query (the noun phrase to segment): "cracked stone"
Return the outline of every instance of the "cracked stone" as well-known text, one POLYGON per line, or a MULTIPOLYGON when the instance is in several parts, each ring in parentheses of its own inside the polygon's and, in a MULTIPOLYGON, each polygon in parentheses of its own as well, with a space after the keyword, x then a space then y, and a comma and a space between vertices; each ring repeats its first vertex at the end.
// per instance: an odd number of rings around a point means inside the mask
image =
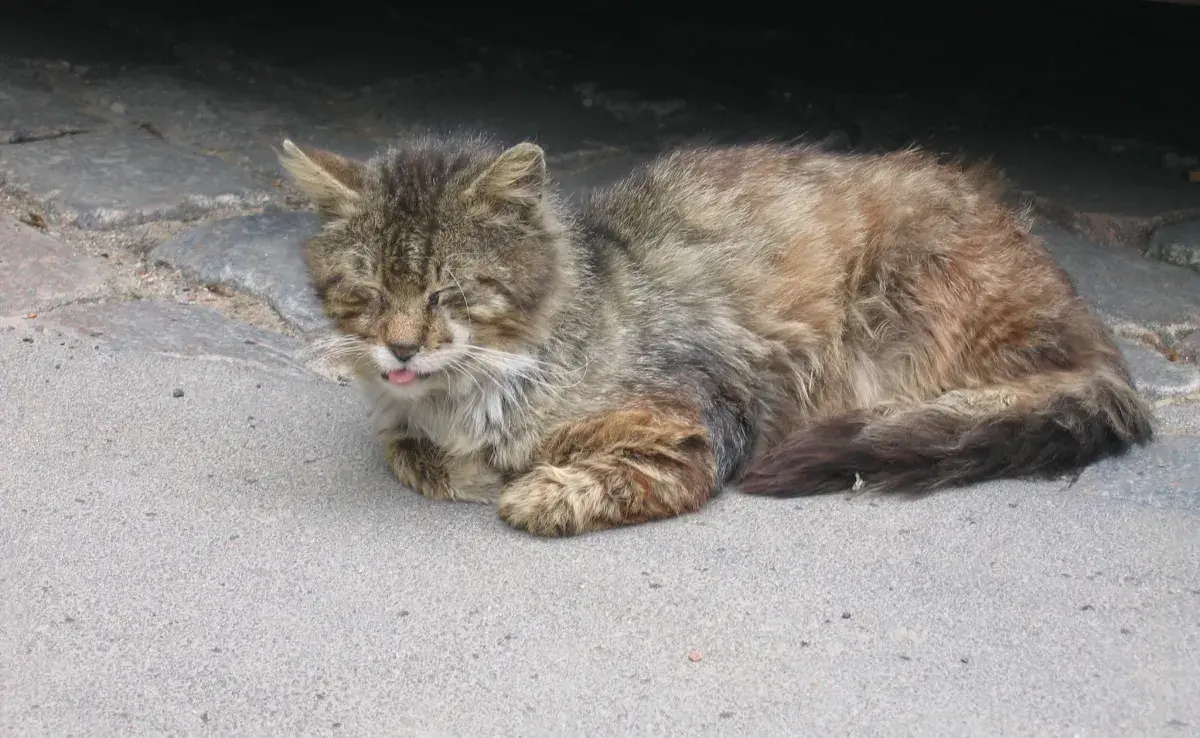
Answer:
POLYGON ((0 214, 0 316, 22 315, 72 301, 95 297, 103 293, 105 266, 101 260, 77 253, 63 243, 3 214, 0 214))
MULTIPOLYGON (((15 84, 10 80, 0 80, 0 144, 19 144, 58 137, 78 132, 93 130, 105 126, 105 121, 84 113, 79 104, 64 96, 45 89, 30 88, 15 84)), ((5 158, 10 154, 6 150, 5 158)))
POLYGON ((184 274, 208 284, 224 284, 263 298, 287 321, 303 331, 316 331, 329 327, 311 285, 302 258, 304 240, 317 231, 318 221, 314 214, 305 212, 274 212, 220 220, 183 232, 152 250, 151 257, 160 263, 182 270, 184 274))
POLYGON ((1119 457, 1105 459, 1085 469, 1074 486, 1079 491, 1165 508, 1200 509, 1200 437, 1191 435, 1166 435, 1149 446, 1133 449, 1119 457))
POLYGON ((47 202, 56 216, 65 222, 86 229, 101 230, 163 219, 194 220, 220 207, 264 205, 273 197, 245 174, 216 158, 175 147, 141 130, 109 130, 4 148, 0 171, 7 183, 24 189, 47 202))
POLYGON ((1145 256, 1172 264, 1200 271, 1200 219, 1192 219, 1161 227, 1151 237, 1145 256))
POLYGON ((231 320, 212 308, 146 300, 135 300, 123 302, 83 304, 67 306, 44 315, 46 327, 116 350, 160 354, 181 357, 234 362, 302 377, 317 378, 295 359, 302 349, 301 344, 290 337, 231 320))
POLYGON ((1130 366, 1138 390, 1147 397, 1156 400, 1200 392, 1200 368, 1192 364, 1170 361, 1160 353, 1125 339, 1118 339, 1118 343, 1130 366))
POLYGON ((1132 251, 1098 243, 1056 227, 1040 226, 1037 230, 1051 255, 1073 279, 1081 295, 1100 311, 1106 321, 1118 334, 1135 338, 1151 338, 1158 334, 1177 335, 1200 329, 1200 273, 1147 259, 1132 251))

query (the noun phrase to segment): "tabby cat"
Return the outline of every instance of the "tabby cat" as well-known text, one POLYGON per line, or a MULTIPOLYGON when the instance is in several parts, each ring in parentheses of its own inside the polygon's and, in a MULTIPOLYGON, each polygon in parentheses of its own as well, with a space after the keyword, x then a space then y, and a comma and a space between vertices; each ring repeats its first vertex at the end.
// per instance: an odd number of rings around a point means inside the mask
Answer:
POLYGON ((362 162, 284 141, 281 162, 321 215, 322 227, 306 246, 305 263, 337 335, 329 353, 351 363, 375 410, 390 467, 401 482, 431 499, 495 502, 506 523, 541 536, 571 535, 695 512, 725 484, 751 494, 791 496, 850 489, 921 491, 1008 476, 1056 476, 1153 439, 1152 415, 1134 388, 1123 355, 1017 212, 1003 203, 1001 181, 982 168, 940 161, 916 149, 876 155, 829 153, 813 146, 769 143, 676 149, 594 195, 579 212, 554 192, 542 148, 527 142, 503 150, 480 137, 416 137, 362 162))

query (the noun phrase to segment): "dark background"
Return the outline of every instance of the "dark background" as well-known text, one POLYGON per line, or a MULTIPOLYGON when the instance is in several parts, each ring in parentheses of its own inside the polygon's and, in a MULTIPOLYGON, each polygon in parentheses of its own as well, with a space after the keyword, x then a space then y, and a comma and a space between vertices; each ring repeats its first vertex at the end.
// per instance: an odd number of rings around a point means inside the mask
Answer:
MULTIPOLYGON (((797 4, 717 3, 710 6, 656 3, 461 6, 418 7, 415 3, 343 2, 315 5, 256 2, 158 3, 130 1, 6 3, 9 29, 41 26, 52 34, 0 33, 7 54, 21 54, 23 45, 62 43, 77 61, 84 45, 99 63, 169 62, 189 53, 227 53, 289 69, 327 85, 356 89, 382 78, 474 63, 486 68, 498 65, 563 81, 589 79, 606 86, 631 89, 648 98, 678 97, 736 112, 749 134, 770 134, 786 120, 816 131, 843 130, 853 139, 861 138, 862 107, 915 108, 942 120, 961 118, 975 128, 1050 125, 1196 150, 1200 143, 1200 7, 1159 2, 1018 4, 1004 3, 889 4, 886 8, 850 3, 797 4)), ((919 138, 919 130, 896 134, 919 138)))

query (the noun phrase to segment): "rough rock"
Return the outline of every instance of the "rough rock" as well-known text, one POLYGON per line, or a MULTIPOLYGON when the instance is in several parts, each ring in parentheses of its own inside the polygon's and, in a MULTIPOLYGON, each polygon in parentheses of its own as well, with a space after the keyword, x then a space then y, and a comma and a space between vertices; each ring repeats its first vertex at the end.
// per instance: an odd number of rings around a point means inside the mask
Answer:
POLYGON ((47 328, 117 351, 127 351, 238 363, 300 377, 317 378, 295 358, 302 348, 299 342, 286 336, 230 320, 217 311, 206 307, 145 300, 72 305, 45 314, 40 322, 47 328))
POLYGON ((273 212, 219 220, 182 233, 152 250, 151 256, 160 263, 180 269, 187 275, 208 284, 224 284, 266 299, 285 320, 304 331, 315 331, 327 327, 319 302, 310 285, 302 257, 303 242, 317 230, 317 216, 306 212, 273 212))
POLYGON ((1121 456, 1102 460, 1084 470, 1075 485, 1076 489, 1105 497, 1120 499, 1166 508, 1200 509, 1200 437, 1188 435, 1178 436, 1171 435, 1162 437, 1150 446, 1136 448, 1121 456))
POLYGON ((11 185, 15 185, 44 200, 62 221, 87 229, 99 230, 161 219, 195 219, 220 207, 262 205, 273 196, 243 173, 217 158, 175 147, 145 131, 120 129, 84 134, 7 147, 0 161, 0 175, 11 185))
POLYGON ((1172 264, 1200 271, 1200 218, 1175 223, 1159 228, 1151 237, 1145 256, 1172 264))
POLYGON ((1125 339, 1118 339, 1118 343, 1130 366, 1135 381, 1140 392, 1151 399, 1156 400, 1200 392, 1200 368, 1190 363, 1172 362, 1160 353, 1125 339))
POLYGON ((1132 251, 1099 243, 1052 226, 1042 226, 1037 229, 1050 253, 1074 280, 1080 293, 1096 307, 1117 333, 1134 338, 1154 340, 1157 334, 1177 335, 1200 329, 1200 273, 1147 259, 1132 251))
POLYGON ((0 317, 26 314, 43 310, 75 300, 96 297, 104 292, 104 264, 98 259, 80 254, 55 239, 0 213, 0 317))

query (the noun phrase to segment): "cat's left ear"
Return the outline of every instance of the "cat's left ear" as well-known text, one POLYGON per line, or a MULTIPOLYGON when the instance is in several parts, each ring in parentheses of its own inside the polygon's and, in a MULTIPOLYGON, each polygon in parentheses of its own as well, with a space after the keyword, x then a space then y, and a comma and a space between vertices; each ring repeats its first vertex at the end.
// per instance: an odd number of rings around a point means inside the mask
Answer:
POLYGON ((338 218, 346 217, 356 210, 361 199, 364 179, 364 168, 362 164, 330 152, 318 149, 303 150, 286 138, 283 142, 283 153, 279 156, 280 162, 306 197, 316 205, 324 216, 338 218))
POLYGON ((543 200, 546 177, 545 155, 542 148, 530 142, 522 142, 503 152, 471 186, 469 190, 472 194, 480 194, 506 202, 528 207, 539 204, 543 200))

